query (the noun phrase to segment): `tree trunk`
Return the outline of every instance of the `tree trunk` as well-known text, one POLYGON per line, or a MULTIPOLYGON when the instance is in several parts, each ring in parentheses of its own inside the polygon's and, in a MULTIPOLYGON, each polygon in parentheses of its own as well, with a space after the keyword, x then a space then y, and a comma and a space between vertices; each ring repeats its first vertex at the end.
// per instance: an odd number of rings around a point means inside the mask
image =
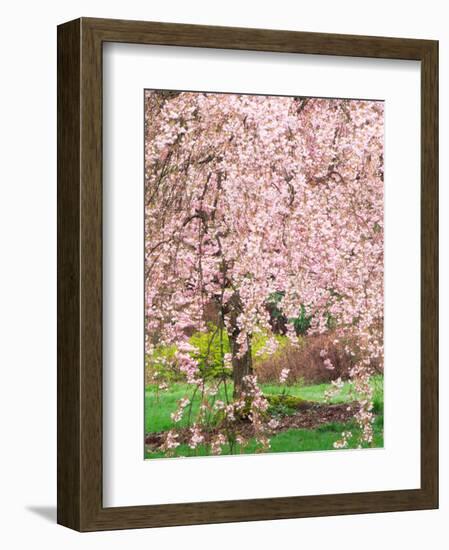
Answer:
POLYGON ((252 374, 253 370, 252 367, 251 348, 249 347, 242 357, 237 357, 237 351, 233 351, 238 347, 238 344, 234 344, 231 339, 232 355, 233 376, 234 388, 234 398, 237 398, 241 395, 243 387, 243 378, 248 375, 252 374))
POLYGON ((243 389, 243 377, 253 374, 250 337, 247 337, 247 348, 243 355, 239 356, 241 349, 241 345, 237 342, 240 332, 237 322, 237 318, 241 310, 241 302, 237 292, 235 293, 229 302, 231 309, 229 320, 228 336, 230 343, 232 359, 234 390, 234 398, 238 398, 241 394, 243 389))

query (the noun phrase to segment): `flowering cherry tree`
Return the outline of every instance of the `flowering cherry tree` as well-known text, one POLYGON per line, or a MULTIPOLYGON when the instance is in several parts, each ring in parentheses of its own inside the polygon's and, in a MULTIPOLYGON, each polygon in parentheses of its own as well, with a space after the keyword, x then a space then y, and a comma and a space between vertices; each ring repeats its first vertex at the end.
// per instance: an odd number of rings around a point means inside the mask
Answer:
MULTIPOLYGON (((226 443, 232 449, 245 442, 234 427, 238 418, 249 418, 262 449, 267 448, 274 421, 266 421, 267 402, 258 385, 251 347, 258 334, 268 335, 262 354, 274 354, 278 345, 270 312, 270 300, 277 295, 276 307, 285 320, 284 331, 293 346, 299 345, 294 320, 302 308, 310 320, 309 334, 332 331, 337 341, 344 342, 352 363, 351 378, 360 403, 355 417, 362 429, 362 441, 369 444, 372 439, 372 398, 370 380, 373 362, 382 362, 383 292, 383 103, 374 101, 300 98, 203 93, 146 91, 145 102, 145 305, 146 355, 156 372, 159 363, 170 362, 201 398, 201 405, 192 419, 190 445, 192 449, 204 441, 202 426, 213 414, 217 433, 210 450, 218 455, 226 443), (221 350, 218 369, 211 378, 205 359, 188 339, 193 332, 204 333, 221 350), (170 360, 157 353, 162 345, 176 350, 170 360), (226 401, 217 400, 218 386, 224 386, 226 401), (225 339, 231 351, 225 352, 225 339)), ((187 395, 172 416, 174 423, 193 411, 187 395)), ((169 431, 164 445, 168 451, 178 446, 176 429, 169 431)), ((334 368, 325 348, 320 352, 324 365, 330 372, 334 368)), ((350 434, 344 432, 335 447, 345 447, 350 434)), ((289 372, 281 372, 280 383, 286 383, 289 372)), ((333 384, 336 392, 343 383, 338 378, 333 384)))

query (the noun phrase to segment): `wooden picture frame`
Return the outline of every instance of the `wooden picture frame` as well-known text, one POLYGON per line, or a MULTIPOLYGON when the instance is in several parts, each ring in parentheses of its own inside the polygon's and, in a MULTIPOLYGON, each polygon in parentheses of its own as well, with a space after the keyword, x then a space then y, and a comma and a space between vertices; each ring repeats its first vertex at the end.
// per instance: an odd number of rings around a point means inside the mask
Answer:
POLYGON ((438 508, 438 164, 438 42, 429 40, 357 36, 115 20, 82 18, 58 26, 58 386, 58 523, 79 531, 136 528, 352 514, 438 508), (104 42, 117 42, 325 55, 412 60, 421 61, 421 489, 176 504, 104 508, 102 499, 102 47, 104 42))

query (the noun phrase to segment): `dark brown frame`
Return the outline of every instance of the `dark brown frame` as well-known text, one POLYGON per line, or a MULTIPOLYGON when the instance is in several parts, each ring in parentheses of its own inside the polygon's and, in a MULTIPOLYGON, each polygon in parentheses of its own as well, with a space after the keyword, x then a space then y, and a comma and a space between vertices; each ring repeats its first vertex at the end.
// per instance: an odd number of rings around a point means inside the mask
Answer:
POLYGON ((291 518, 438 508, 438 217, 438 41, 372 37, 130 21, 82 18, 58 26, 58 514, 58 523, 80 531, 86 531, 291 518), (258 499, 249 500, 104 508, 102 501, 102 42, 120 42, 198 47, 396 59, 421 61, 421 368, 421 489, 258 499))

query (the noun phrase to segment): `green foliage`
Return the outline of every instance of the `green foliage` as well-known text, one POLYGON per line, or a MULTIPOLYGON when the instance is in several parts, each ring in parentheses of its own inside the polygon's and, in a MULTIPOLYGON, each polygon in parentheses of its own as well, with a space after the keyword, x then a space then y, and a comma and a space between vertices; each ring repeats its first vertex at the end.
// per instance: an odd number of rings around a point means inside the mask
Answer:
POLYGON ((295 330, 298 335, 304 335, 310 327, 312 316, 306 314, 306 309, 303 303, 297 317, 288 319, 293 325, 295 330))
POLYGON ((177 348, 173 344, 169 346, 158 346, 154 351, 152 355, 151 363, 156 367, 157 367, 166 362, 168 363, 172 362, 177 348))
POLYGON ((373 413, 377 415, 383 414, 384 398, 384 390, 383 377, 378 375, 372 377, 371 382, 373 386, 374 391, 373 400, 373 413))
MULTIPOLYGON (((223 329, 221 336, 218 328, 210 322, 207 332, 195 332, 189 339, 189 343, 199 351, 192 353, 192 357, 198 361, 200 372, 205 379, 222 378, 231 378, 232 374, 231 369, 223 369, 223 355, 232 353, 228 333, 223 329)), ((163 380, 169 383, 183 381, 182 377, 177 371, 175 358, 176 346, 158 346, 150 359, 148 357, 146 366, 149 371, 158 373, 157 380, 163 380)), ((251 342, 251 350, 253 362, 255 366, 269 357, 269 353, 261 353, 267 342, 270 335, 264 331, 253 335, 251 342)), ((282 353, 289 342, 286 336, 277 334, 273 336, 278 341, 278 349, 274 355, 282 353)))
POLYGON ((312 316, 307 315, 305 305, 302 304, 297 316, 286 319, 283 313, 279 307, 279 305, 286 293, 282 291, 277 291, 270 295, 267 301, 272 319, 278 327, 282 327, 287 321, 293 324, 295 330, 297 335, 304 335, 310 327, 312 316))
POLYGON ((174 358, 177 348, 173 345, 168 346, 157 346, 151 357, 146 356, 145 361, 145 367, 147 372, 154 377, 155 381, 164 381, 170 383, 180 380, 180 376, 174 364, 174 358))
MULTIPOLYGON (((231 348, 227 332, 224 330, 222 334, 222 343, 220 340, 220 333, 215 325, 209 323, 208 332, 196 332, 189 338, 189 343, 194 346, 200 351, 192 357, 199 361, 200 367, 203 373, 210 377, 223 376, 222 359, 222 354, 231 353, 231 348)), ((255 365, 269 356, 269 353, 260 353, 266 345, 270 335, 264 331, 253 335, 251 341, 251 346, 252 360, 255 365)), ((278 343, 278 349, 275 353, 280 353, 288 343, 288 338, 282 335, 273 335, 278 343)))
POLYGON ((226 330, 223 330, 221 334, 219 328, 210 323, 208 332, 196 332, 189 338, 189 343, 198 349, 198 353, 193 353, 192 357, 198 361, 200 370, 203 377, 208 378, 221 377, 225 376, 230 377, 232 372, 223 369, 223 358, 224 354, 231 353, 230 342, 226 330))
POLYGON ((253 365, 257 366, 257 364, 264 361, 269 357, 274 357, 277 355, 281 354, 285 347, 289 345, 289 341, 287 337, 283 335, 279 334, 270 335, 264 332, 254 334, 251 341, 251 345, 253 365), (274 337, 278 344, 278 347, 275 353, 271 355, 268 353, 260 353, 265 347, 267 343, 270 336, 274 337))
POLYGON ((312 403, 296 395, 291 395, 283 393, 275 395, 264 394, 269 404, 268 413, 273 416, 287 416, 293 414, 297 411, 306 409, 310 407, 312 403))
POLYGON ((279 309, 278 305, 284 297, 285 292, 281 291, 277 291, 269 295, 267 302, 270 308, 270 314, 272 318, 276 320, 282 318, 284 313, 279 309))

